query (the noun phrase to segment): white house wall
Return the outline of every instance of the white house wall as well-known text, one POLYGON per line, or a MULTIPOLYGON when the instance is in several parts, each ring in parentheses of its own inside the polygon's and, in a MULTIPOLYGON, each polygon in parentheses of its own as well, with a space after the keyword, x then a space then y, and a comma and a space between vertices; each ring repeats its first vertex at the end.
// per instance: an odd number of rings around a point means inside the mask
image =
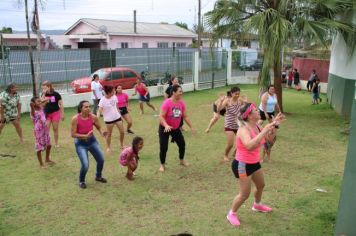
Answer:
POLYGON ((353 57, 349 56, 350 54, 350 49, 348 48, 347 47, 345 42, 341 36, 337 36, 333 41, 331 53, 331 57, 330 64, 329 73, 336 75, 343 78, 349 79, 356 80, 356 54, 355 52, 353 57))

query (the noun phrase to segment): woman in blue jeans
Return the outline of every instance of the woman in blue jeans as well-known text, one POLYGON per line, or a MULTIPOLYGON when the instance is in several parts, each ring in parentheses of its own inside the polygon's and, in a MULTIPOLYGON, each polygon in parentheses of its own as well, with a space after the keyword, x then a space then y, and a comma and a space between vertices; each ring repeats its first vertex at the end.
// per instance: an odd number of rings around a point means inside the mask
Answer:
POLYGON ((92 154, 97 163, 96 174, 95 180, 102 183, 106 183, 108 181, 102 177, 102 171, 104 164, 104 159, 103 154, 99 145, 93 133, 93 126, 95 126, 101 135, 105 138, 105 132, 101 131, 99 120, 96 116, 92 114, 90 109, 90 105, 88 101, 81 101, 78 106, 78 114, 73 117, 71 123, 71 134, 74 139, 74 142, 77 154, 80 160, 81 164, 80 174, 79 179, 79 187, 85 190, 86 186, 85 181, 85 177, 89 167, 88 151, 92 154))

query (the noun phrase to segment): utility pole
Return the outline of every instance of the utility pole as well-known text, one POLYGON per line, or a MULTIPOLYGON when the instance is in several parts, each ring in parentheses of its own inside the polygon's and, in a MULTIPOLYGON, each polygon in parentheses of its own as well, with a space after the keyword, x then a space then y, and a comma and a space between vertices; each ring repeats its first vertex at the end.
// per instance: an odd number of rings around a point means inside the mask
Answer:
POLYGON ((27 31, 28 47, 30 62, 30 66, 31 70, 32 80, 33 96, 37 96, 36 87, 36 82, 34 70, 33 58, 33 54, 32 49, 30 37, 29 23, 28 16, 28 0, 25 0, 25 9, 26 25, 27 31))
MULTIPOLYGON (((39 89, 41 81, 40 60, 41 50, 41 37, 40 26, 38 10, 38 6, 37 1, 39 0, 35 0, 35 4, 34 17, 35 25, 37 36, 37 45, 36 64, 36 80, 38 87, 38 92, 39 90, 39 89)), ((36 90, 37 92, 37 89, 36 90)))
POLYGON ((198 0, 198 44, 199 58, 201 58, 201 0, 198 0))

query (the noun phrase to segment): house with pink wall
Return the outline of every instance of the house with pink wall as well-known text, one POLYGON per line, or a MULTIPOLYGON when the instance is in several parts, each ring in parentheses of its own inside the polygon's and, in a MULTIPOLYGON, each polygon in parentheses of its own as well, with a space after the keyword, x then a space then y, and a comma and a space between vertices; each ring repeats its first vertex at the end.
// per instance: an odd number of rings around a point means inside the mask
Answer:
MULTIPOLYGON (((92 48, 105 49, 128 48, 182 48, 187 47, 191 44, 193 39, 197 38, 197 34, 173 24, 157 23, 132 22, 128 21, 104 20, 100 19, 80 19, 63 34, 68 37, 67 44, 61 44, 66 48, 70 48, 74 49, 79 48, 92 48)), ((56 38, 52 39, 56 44, 56 38)))
MULTIPOLYGON (((15 49, 26 49, 28 46, 28 41, 27 34, 7 34, 7 33, 1 35, 1 41, 0 43, 6 47, 6 48, 15 49)), ((52 49, 52 47, 49 42, 45 35, 42 34, 40 39, 41 45, 41 49, 52 49)), ((37 35, 35 34, 30 34, 30 44, 34 49, 37 45, 37 35)))

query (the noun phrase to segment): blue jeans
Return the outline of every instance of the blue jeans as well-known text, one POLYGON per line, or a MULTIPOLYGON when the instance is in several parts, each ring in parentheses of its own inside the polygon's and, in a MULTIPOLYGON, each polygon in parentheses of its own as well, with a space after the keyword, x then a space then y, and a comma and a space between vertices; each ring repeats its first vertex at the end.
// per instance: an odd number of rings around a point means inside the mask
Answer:
POLYGON ((89 167, 88 152, 89 151, 93 156, 97 163, 96 174, 97 179, 102 177, 102 171, 104 164, 104 157, 99 145, 99 144, 94 136, 93 136, 86 140, 75 139, 74 142, 77 154, 80 160, 81 164, 79 179, 80 182, 85 182, 85 177, 89 167))

